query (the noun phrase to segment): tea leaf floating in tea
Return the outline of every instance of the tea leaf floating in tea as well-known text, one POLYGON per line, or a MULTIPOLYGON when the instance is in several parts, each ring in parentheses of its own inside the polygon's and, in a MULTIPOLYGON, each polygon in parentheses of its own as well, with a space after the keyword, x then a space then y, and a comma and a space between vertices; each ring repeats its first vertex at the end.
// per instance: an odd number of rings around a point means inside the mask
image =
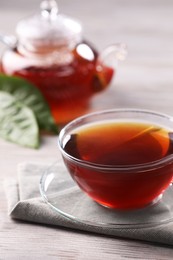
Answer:
POLYGON ((34 148, 38 148, 39 144, 39 130, 37 122, 34 114, 32 110, 29 108, 16 101, 14 97, 8 93, 1 91, 0 92, 0 136, 5 139, 21 145, 34 148))
POLYGON ((8 76, 1 74, 0 77, 0 91, 3 91, 8 92, 14 96, 16 100, 29 107, 33 110, 37 118, 40 129, 55 133, 57 134, 58 130, 50 111, 48 104, 47 104, 39 90, 33 85, 27 81, 21 78, 8 76))
POLYGON ((148 127, 135 135, 126 142, 131 141, 132 141, 137 138, 140 137, 145 134, 151 134, 149 133, 160 131, 161 130, 160 126, 159 128, 157 128, 153 126, 150 126, 148 127))

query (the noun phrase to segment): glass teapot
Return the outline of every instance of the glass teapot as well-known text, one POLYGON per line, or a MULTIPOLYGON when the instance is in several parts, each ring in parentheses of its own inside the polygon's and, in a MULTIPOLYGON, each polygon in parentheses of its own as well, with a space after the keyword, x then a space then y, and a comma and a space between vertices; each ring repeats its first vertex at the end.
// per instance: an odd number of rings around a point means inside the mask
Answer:
POLYGON ((5 35, 0 35, 0 40, 9 46, 2 55, 0 67, 0 72, 9 75, 23 77, 32 83, 41 91, 48 103, 55 121, 59 124, 64 124, 78 116, 82 115, 88 111, 90 99, 94 94, 103 90, 108 86, 116 73, 117 65, 117 61, 125 59, 126 53, 126 46, 123 44, 115 44, 108 47, 99 54, 93 46, 83 38, 82 28, 80 22, 62 14, 59 14, 57 4, 55 0, 45 0, 40 4, 41 11, 33 16, 27 18, 18 22, 16 29, 16 33, 17 37, 5 35))

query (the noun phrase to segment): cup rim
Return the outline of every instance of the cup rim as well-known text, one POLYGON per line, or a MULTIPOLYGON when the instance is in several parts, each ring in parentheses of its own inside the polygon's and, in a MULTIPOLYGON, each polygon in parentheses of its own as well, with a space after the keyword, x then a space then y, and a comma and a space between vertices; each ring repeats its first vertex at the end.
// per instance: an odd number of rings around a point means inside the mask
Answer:
POLYGON ((127 112, 147 114, 160 117, 160 118, 164 118, 168 120, 173 122, 173 117, 163 113, 158 112, 151 110, 144 109, 128 108, 122 108, 118 109, 113 109, 101 110, 94 112, 89 113, 85 115, 79 117, 73 120, 66 125, 62 128, 59 134, 58 141, 58 145, 61 152, 63 156, 69 159, 69 160, 88 168, 90 168, 101 171, 116 172, 122 172, 120 173, 127 172, 143 172, 150 171, 157 168, 157 169, 169 164, 173 161, 173 154, 168 155, 161 159, 146 163, 131 165, 111 165, 99 164, 79 159, 65 152, 61 145, 62 143, 63 138, 68 130, 70 128, 84 120, 90 117, 99 115, 103 114, 118 113, 122 112, 126 113, 127 112))

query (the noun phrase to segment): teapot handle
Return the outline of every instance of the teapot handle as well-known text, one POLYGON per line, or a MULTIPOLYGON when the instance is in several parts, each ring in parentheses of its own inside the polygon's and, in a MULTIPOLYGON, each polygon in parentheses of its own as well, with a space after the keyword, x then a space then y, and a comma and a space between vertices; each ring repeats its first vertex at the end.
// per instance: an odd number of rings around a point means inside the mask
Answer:
POLYGON ((110 66, 116 68, 118 64, 118 61, 122 61, 126 59, 127 53, 127 48, 126 44, 122 43, 117 43, 112 45, 111 45, 106 48, 102 51, 98 57, 98 65, 101 64, 105 64, 103 65, 110 66))
POLYGON ((12 48, 16 47, 17 43, 17 38, 16 37, 12 35, 8 35, 6 34, 0 33, 0 42, 1 42, 7 46, 11 48, 12 48))

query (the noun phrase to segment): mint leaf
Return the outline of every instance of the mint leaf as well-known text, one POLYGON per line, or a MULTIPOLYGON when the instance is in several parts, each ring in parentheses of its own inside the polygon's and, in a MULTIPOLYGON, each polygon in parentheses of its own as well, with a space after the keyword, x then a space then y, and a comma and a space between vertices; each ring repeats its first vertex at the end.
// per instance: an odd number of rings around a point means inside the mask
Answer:
POLYGON ((31 109, 17 102, 16 101, 14 97, 8 93, 1 91, 0 92, 0 137, 20 145, 33 148, 38 148, 40 143, 39 136, 39 129, 37 121, 33 112, 31 109))
POLYGON ((17 101, 19 101, 33 110, 36 116, 40 129, 43 130, 57 134, 58 130, 50 111, 49 107, 41 93, 36 87, 27 81, 21 78, 3 75, 4 74, 0 74, 0 91, 4 91, 9 93, 13 95, 17 101))

